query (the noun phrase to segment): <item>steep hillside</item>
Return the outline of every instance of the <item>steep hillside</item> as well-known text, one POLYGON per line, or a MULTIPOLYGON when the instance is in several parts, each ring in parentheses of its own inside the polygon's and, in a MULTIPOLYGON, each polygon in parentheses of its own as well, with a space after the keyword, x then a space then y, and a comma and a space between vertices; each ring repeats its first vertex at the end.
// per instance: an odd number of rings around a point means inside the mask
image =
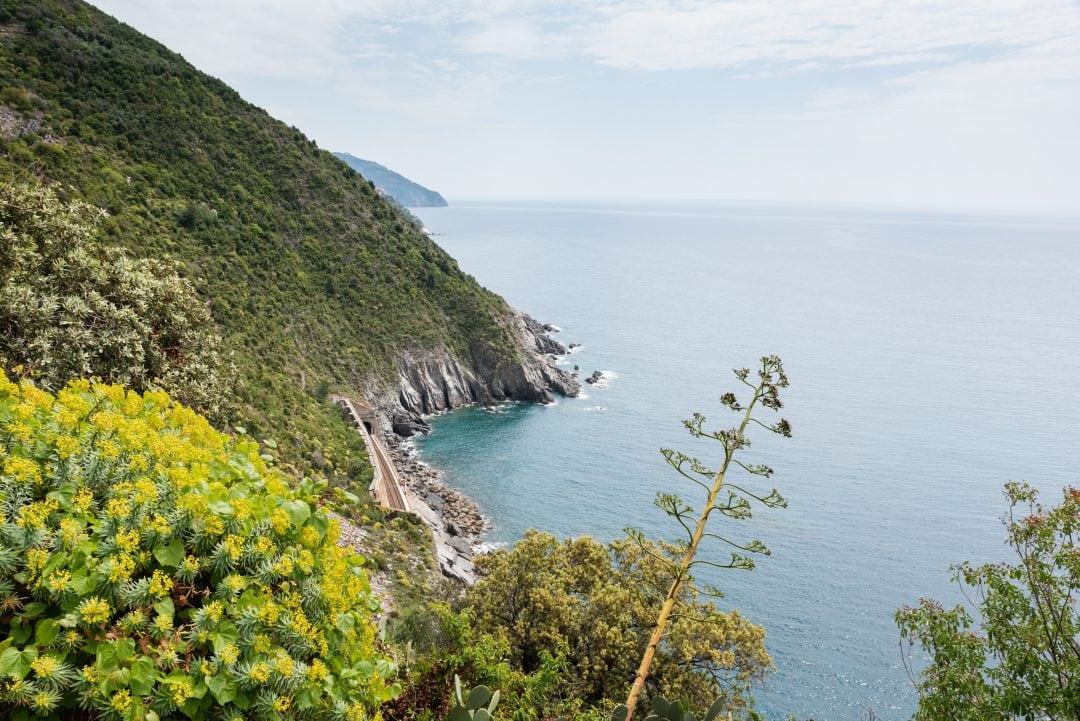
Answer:
POLYGON ((378 163, 356 157, 348 153, 335 152, 334 155, 406 207, 442 207, 448 204, 440 193, 431 190, 378 163))
POLYGON ((456 262, 383 199, 369 182, 293 128, 286 126, 156 42, 78 0, 0 1, 0 172, 13 180, 31 173, 67 187, 64 192, 108 210, 104 239, 141 255, 176 259, 205 299, 235 354, 242 380, 235 416, 253 433, 276 439, 287 457, 300 465, 359 474, 364 464, 355 439, 324 399, 330 389, 366 396, 400 416, 490 398, 544 399, 549 388, 573 393, 574 385, 543 356, 550 341, 522 316, 459 269, 456 262))

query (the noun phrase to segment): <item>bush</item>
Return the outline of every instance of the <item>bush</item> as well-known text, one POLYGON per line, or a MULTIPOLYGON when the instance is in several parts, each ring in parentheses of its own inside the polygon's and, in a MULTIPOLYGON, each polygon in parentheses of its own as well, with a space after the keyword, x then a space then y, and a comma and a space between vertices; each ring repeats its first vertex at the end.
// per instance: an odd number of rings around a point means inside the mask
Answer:
MULTIPOLYGON (((557 693, 576 698, 585 704, 607 710, 624 697, 656 618, 655 597, 663 594, 670 582, 670 559, 677 548, 644 540, 643 545, 625 538, 606 545, 587 537, 560 541, 546 532, 529 531, 510 549, 500 549, 476 560, 484 576, 466 592, 465 605, 477 633, 490 633, 508 642, 510 666, 526 674, 537 673, 555 652, 566 664, 557 693)), ((683 610, 669 625, 644 689, 648 695, 684 699, 696 708, 705 708, 719 695, 725 707, 738 717, 749 714, 751 687, 773 668, 764 644, 765 631, 735 611, 721 611, 713 602, 702 600, 693 584, 686 584, 679 593, 683 610)), ((468 681, 488 683, 487 678, 468 681)))
POLYGON ((915 721, 965 721, 1080 718, 1080 611, 1075 603, 1080 594, 1080 554, 1075 543, 1080 524, 1080 488, 1065 487, 1060 504, 1047 508, 1040 503, 1038 491, 1026 483, 1006 483, 1005 494, 1010 506, 1004 519, 1008 544, 1016 555, 1015 561, 974 565, 966 562, 952 568, 967 604, 947 608, 934 600, 922 599, 917 606, 904 606, 895 616, 908 647, 904 659, 920 697, 915 721), (916 664, 922 666, 916 679, 916 664))
POLYGON ((205 419, 156 390, 142 395, 115 385, 75 381, 53 396, 25 380, 16 385, 0 372, 0 637, 0 717, 101 718, 116 721, 167 719, 361 719, 397 693, 394 667, 377 649, 372 613, 377 607, 360 567, 361 558, 336 546, 339 529, 315 505, 316 485, 306 480, 295 490, 260 456, 258 443, 215 432, 205 419))
POLYGON ((233 374, 207 307, 169 264, 147 259, 133 260, 123 250, 98 244, 96 227, 104 212, 81 202, 63 203, 52 189, 31 181, 25 184, 0 184, 0 360, 10 365, 21 364, 32 370, 39 385, 54 391, 75 377, 97 376, 142 390, 155 383, 175 394, 179 400, 223 420, 233 374))

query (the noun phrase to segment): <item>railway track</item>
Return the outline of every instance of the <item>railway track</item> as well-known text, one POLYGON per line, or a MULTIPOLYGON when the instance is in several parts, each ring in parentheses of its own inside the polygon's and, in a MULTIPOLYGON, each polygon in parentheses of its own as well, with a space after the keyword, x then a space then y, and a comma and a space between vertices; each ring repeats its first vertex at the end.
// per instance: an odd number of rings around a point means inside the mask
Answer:
POLYGON ((406 512, 412 512, 406 493, 388 450, 380 439, 369 429, 368 424, 374 429, 376 418, 375 411, 344 396, 334 396, 332 400, 342 406, 348 419, 352 422, 365 441, 374 469, 374 478, 369 489, 380 504, 389 509, 406 512))

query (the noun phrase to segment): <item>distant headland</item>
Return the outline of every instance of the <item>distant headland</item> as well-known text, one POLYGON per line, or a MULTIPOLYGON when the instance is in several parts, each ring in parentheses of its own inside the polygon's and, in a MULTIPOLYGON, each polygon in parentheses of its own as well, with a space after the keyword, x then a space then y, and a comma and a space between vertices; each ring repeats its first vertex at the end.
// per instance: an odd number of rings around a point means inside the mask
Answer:
POLYGON ((449 205, 440 193, 429 189, 373 161, 365 160, 343 152, 332 153, 374 184, 378 188, 406 207, 443 207, 449 205))

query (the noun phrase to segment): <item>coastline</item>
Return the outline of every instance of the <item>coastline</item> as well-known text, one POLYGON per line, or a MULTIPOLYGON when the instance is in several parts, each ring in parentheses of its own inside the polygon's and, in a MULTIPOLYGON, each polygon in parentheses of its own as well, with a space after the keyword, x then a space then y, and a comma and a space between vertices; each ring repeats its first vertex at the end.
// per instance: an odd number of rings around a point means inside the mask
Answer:
POLYGON ((380 415, 378 422, 364 423, 370 433, 378 435, 385 452, 382 462, 391 464, 407 501, 406 508, 426 523, 432 533, 440 572, 447 578, 468 585, 476 581, 475 556, 481 553, 485 535, 492 525, 481 513, 476 502, 461 491, 442 482, 443 472, 417 459, 418 450, 408 442, 408 438, 431 429, 426 419, 433 415, 470 406, 489 408, 508 400, 545 403, 555 403, 552 393, 575 398, 581 389, 578 366, 571 373, 559 367, 561 361, 582 346, 575 342, 568 348, 551 336, 561 330, 557 326, 539 322, 524 313, 512 311, 523 353, 518 375, 505 369, 483 381, 443 349, 425 353, 413 352, 398 356, 399 378, 393 390, 372 394, 372 408, 377 408, 380 415))

